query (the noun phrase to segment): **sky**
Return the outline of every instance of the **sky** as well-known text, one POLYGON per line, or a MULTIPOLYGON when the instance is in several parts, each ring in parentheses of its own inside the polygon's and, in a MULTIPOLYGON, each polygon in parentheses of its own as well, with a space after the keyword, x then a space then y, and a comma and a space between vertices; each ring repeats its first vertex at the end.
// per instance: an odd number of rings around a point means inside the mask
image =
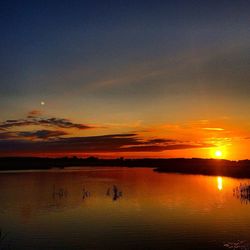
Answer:
POLYGON ((44 1, 1 1, 0 14, 0 156, 13 155, 66 156, 131 157, 198 157, 207 158, 216 157, 236 160, 249 158, 250 136, 250 17, 249 13, 250 2, 241 0, 213 1, 186 0, 164 1, 84 1, 46 0, 44 1))

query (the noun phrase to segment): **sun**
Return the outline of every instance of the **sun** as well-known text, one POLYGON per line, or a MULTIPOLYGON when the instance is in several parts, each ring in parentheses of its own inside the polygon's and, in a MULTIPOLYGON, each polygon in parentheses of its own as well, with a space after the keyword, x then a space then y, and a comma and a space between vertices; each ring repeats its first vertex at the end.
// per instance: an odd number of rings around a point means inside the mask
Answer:
POLYGON ((227 148, 224 146, 217 146, 219 147, 211 148, 210 151, 210 156, 211 158, 220 159, 226 159, 228 156, 228 148, 227 148))
POLYGON ((219 158, 223 157, 221 156, 223 155, 221 150, 216 150, 214 154, 215 154, 215 157, 219 158))

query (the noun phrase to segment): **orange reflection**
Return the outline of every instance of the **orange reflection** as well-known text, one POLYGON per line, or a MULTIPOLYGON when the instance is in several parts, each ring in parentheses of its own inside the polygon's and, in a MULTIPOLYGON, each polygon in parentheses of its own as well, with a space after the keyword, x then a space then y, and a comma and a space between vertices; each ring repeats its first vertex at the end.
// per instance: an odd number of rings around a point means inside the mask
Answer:
POLYGON ((217 186, 219 191, 221 191, 223 188, 223 181, 222 177, 218 176, 220 177, 217 177, 217 186))

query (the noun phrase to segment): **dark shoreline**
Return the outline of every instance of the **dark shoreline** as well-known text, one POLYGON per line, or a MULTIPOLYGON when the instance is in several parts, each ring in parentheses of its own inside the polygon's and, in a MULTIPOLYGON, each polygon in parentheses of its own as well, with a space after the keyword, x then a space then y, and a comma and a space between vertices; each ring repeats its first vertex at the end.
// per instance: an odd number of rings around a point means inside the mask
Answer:
POLYGON ((250 160, 232 161, 227 160, 205 159, 193 158, 189 159, 183 158, 156 159, 154 158, 132 159, 116 158, 118 159, 102 159, 94 157, 82 158, 73 157, 53 158, 25 157, 2 157, 0 160, 0 171, 13 170, 44 170, 53 168, 78 167, 112 166, 127 167, 142 167, 153 168, 155 172, 164 173, 198 174, 202 175, 223 176, 242 178, 250 178, 250 160))

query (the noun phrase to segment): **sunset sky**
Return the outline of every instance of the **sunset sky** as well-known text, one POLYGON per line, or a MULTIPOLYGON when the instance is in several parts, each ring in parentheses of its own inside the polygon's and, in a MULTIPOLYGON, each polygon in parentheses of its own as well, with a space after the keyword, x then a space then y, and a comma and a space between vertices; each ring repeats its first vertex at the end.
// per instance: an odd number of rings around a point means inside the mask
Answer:
POLYGON ((111 157, 190 157, 238 159, 250 159, 250 1, 245 0, 197 1, 178 0, 168 1, 73 1, 1 1, 0 79, 0 156, 13 155, 63 156, 67 155, 111 157))

